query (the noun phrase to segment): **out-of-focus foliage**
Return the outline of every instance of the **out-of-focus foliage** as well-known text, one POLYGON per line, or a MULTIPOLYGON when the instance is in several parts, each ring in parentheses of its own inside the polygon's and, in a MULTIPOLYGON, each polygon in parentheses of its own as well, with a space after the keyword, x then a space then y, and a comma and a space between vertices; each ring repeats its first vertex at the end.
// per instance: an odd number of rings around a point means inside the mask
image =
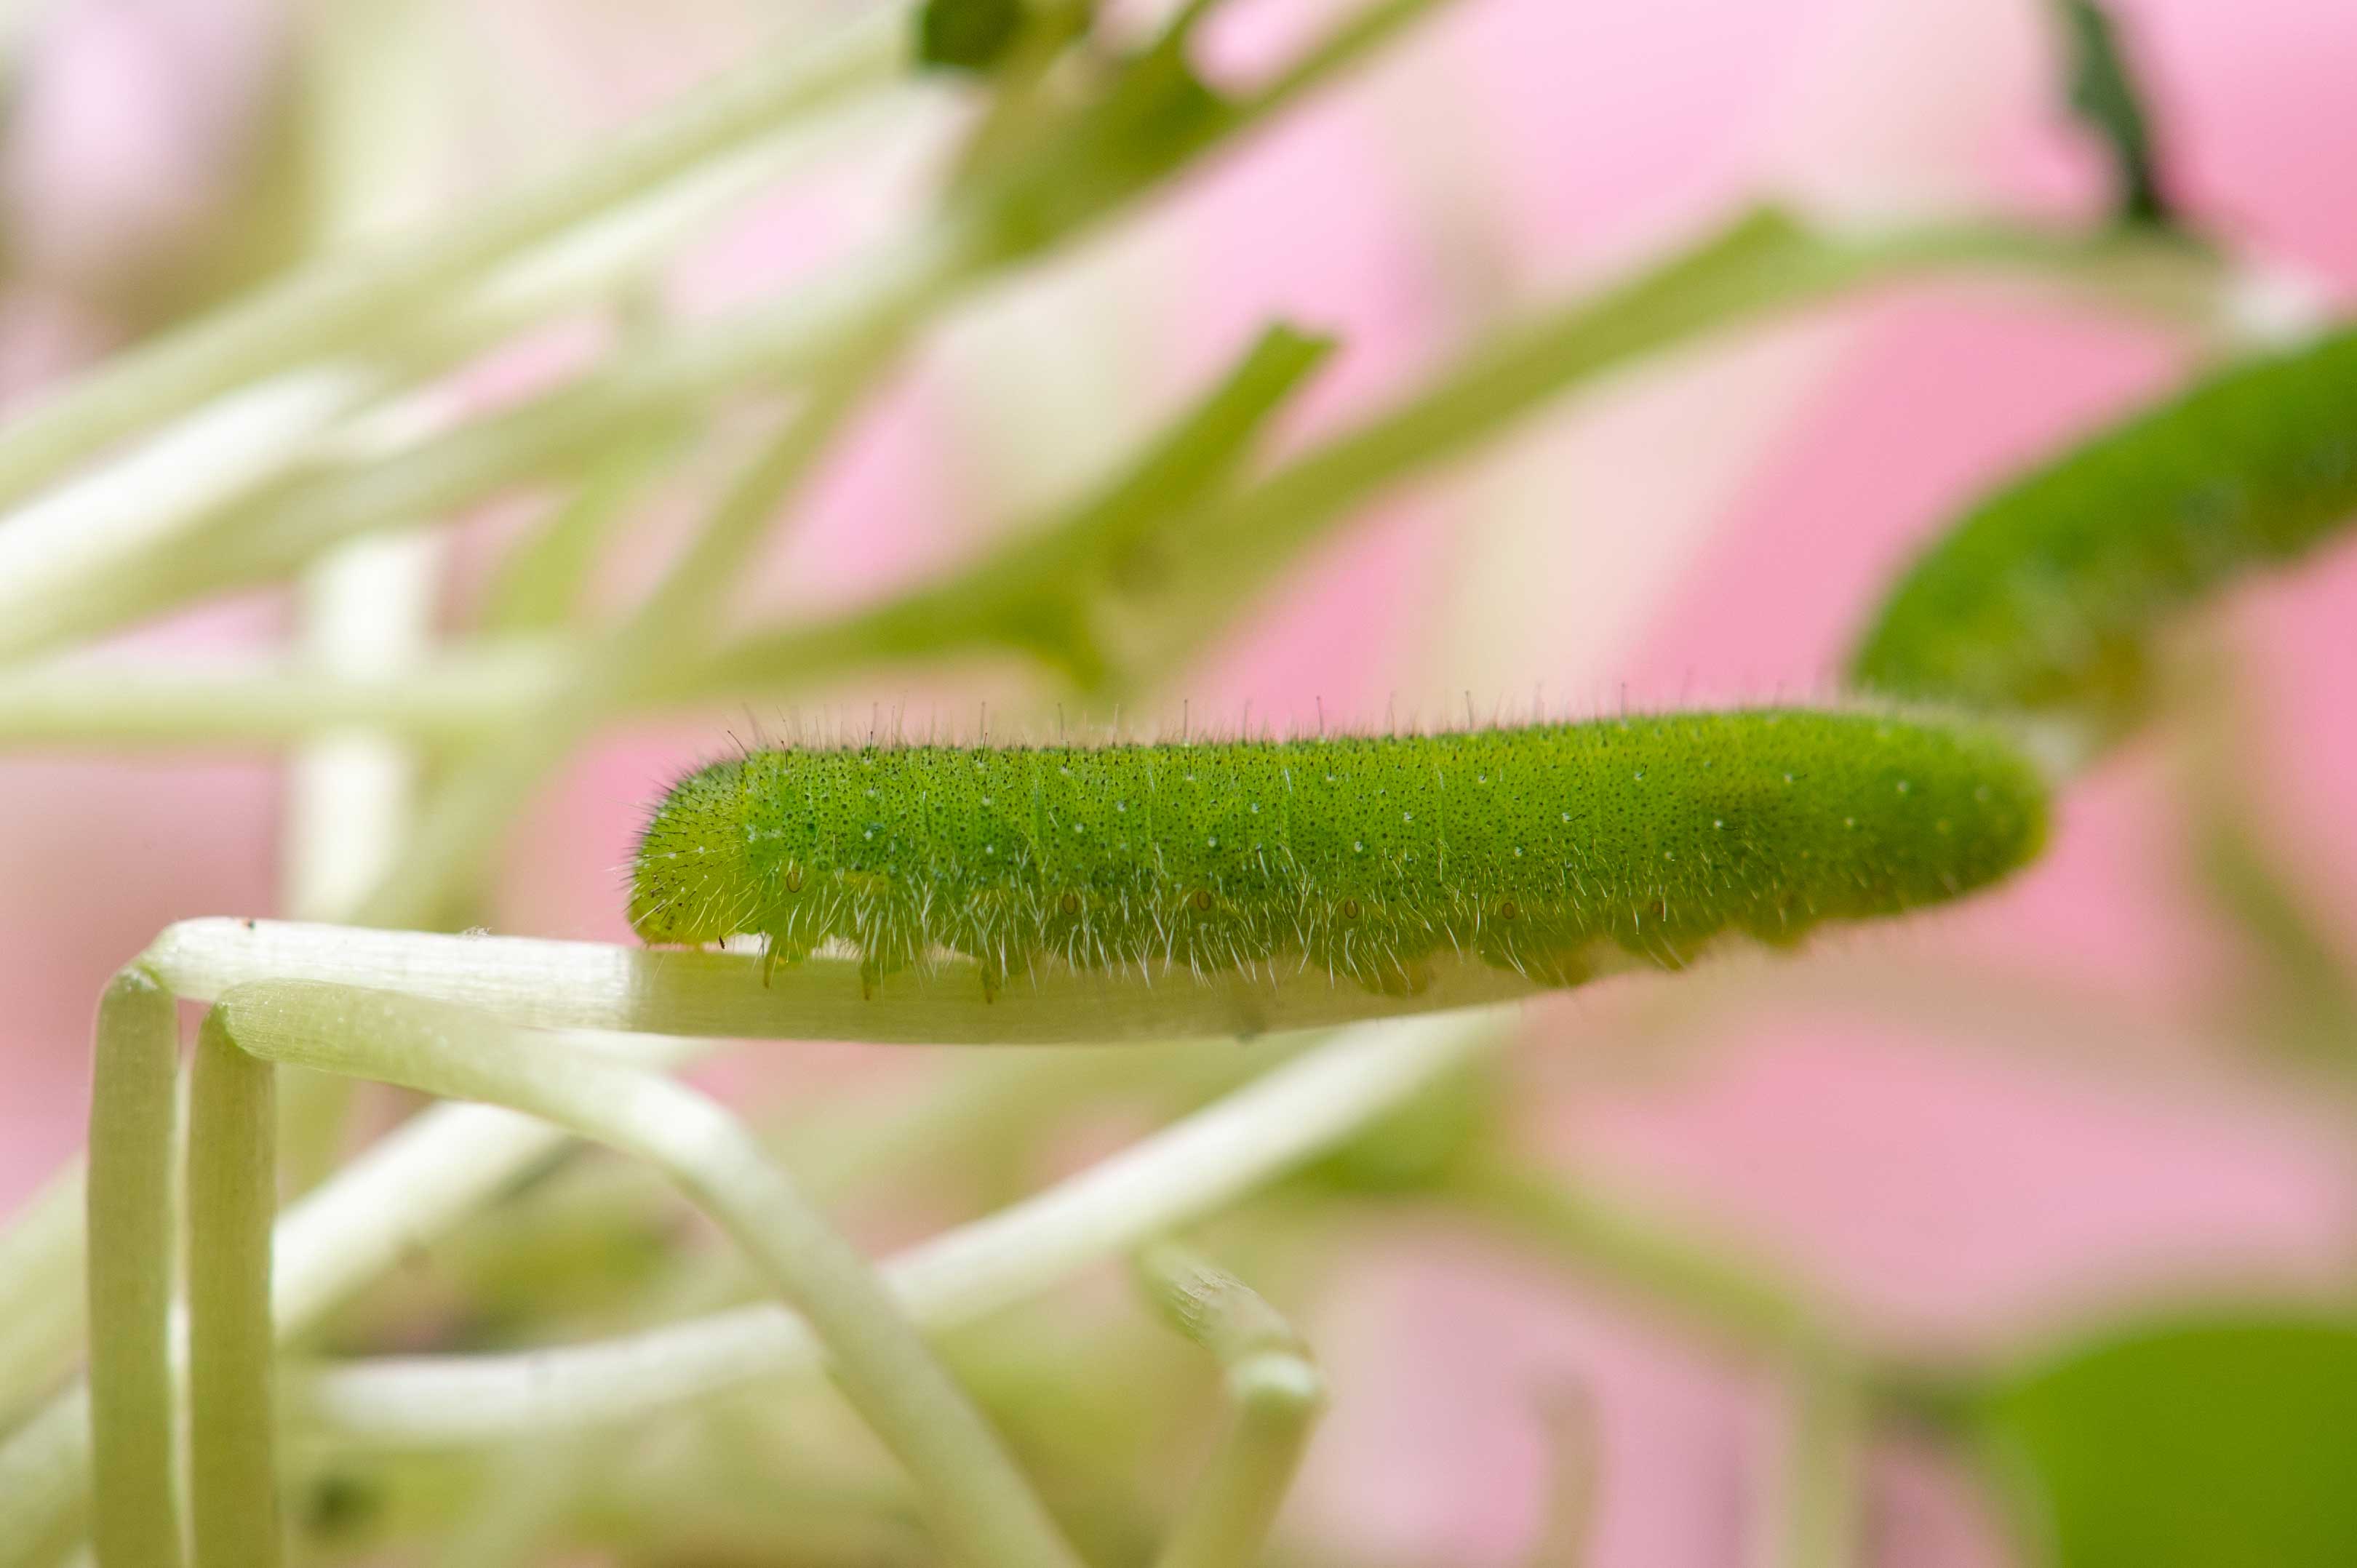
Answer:
POLYGON ((2349 521, 2357 507, 2357 334, 2341 332, 2306 349, 2235 366, 2096 436, 1979 503, 1924 553, 1885 602, 1853 659, 1852 677, 1860 687, 1895 696, 2073 716, 2107 734, 2121 731, 2147 708, 2154 641, 2180 613, 2250 572, 2298 558, 2349 521))
POLYGON ((1024 0, 928 0, 918 14, 918 58, 924 65, 981 70, 998 63, 1021 35, 1027 19, 1024 0))
POLYGON ((2117 211, 2123 222, 2174 227, 2180 220, 2163 185, 2144 89, 2130 69, 2119 26, 2098 0, 2056 0, 2061 22, 2067 36, 2072 61, 2067 100, 2074 112, 2101 138, 2112 160, 2117 211))
POLYGON ((2001 1478, 2010 1484, 2029 1542, 2043 1544, 2055 1568, 2339 1568, 2357 1561, 2357 1444, 2352 1442, 2352 1411, 2357 1411, 2357 1329, 2343 1317, 2259 1314, 2190 1318, 2106 1332, 2006 1379, 1986 1400, 1979 1419, 2001 1478))

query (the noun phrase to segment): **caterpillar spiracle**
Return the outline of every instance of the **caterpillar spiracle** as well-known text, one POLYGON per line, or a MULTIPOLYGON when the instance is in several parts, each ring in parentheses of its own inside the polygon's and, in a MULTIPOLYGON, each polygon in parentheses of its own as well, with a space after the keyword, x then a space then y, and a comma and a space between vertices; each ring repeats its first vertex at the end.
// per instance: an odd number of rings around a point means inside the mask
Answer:
POLYGON ((1998 878, 2033 856, 2045 832, 2045 787, 2034 768, 1996 728, 1867 712, 1760 709, 1411 735, 1095 746, 875 746, 752 750, 685 776, 654 809, 634 858, 630 919, 650 943, 694 945, 754 935, 771 961, 793 962, 831 943, 856 950, 866 993, 895 971, 944 952, 975 961, 987 995, 1040 965, 1348 981, 1384 993, 1414 993, 1438 954, 1473 955, 1543 984, 1575 984, 1618 954, 1674 968, 1722 932, 1788 944, 1822 921, 1865 919, 1943 900, 1998 878))

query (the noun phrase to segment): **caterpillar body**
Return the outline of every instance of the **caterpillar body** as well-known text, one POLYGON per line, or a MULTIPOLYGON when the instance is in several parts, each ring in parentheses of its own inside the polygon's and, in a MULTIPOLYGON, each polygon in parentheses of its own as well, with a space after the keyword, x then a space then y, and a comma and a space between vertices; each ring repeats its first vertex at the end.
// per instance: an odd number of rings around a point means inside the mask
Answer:
POLYGON ((2357 513, 2357 331, 2342 331, 2303 349, 2240 364, 2131 419, 1983 501, 1926 551, 1896 586, 1852 658, 1853 681, 1862 689, 1901 699, 2078 714, 2106 733, 2126 727, 2143 705, 2151 638, 2168 618, 2240 575, 2302 555, 2357 513))
POLYGON ((1790 943, 1820 921, 1879 916, 1944 899, 1995 879, 2031 857, 2044 833, 2044 786, 2032 766, 1994 729, 1859 712, 1758 710, 1399 736, 1074 746, 909 746, 756 750, 688 774, 655 809, 634 856, 630 921, 650 943, 696 944, 756 934, 772 961, 794 962, 828 942, 856 949, 867 993, 890 972, 943 950, 975 960, 987 994, 1039 964, 1346 979, 1383 992, 1415 992, 1437 953, 1470 953, 1544 983, 1577 983, 1613 947, 1674 967, 1723 930, 1790 943))

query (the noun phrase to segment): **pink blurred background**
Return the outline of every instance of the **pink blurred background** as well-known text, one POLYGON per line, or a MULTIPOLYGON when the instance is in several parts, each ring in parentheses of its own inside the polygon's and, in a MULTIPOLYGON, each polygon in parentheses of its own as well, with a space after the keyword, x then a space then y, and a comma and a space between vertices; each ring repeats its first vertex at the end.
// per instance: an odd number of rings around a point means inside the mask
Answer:
MULTIPOLYGON (((836 467, 764 578, 777 603, 830 603, 909 578, 1114 458, 1275 314, 1340 334, 1347 349, 1295 434, 1346 423, 1514 302, 1549 297, 1759 194, 1786 193, 1854 218, 1974 208, 2070 214, 2098 200, 2100 166, 2056 106, 2050 17, 2029 0, 1668 0, 1653 6, 1469 0, 1377 68, 1049 276, 994 294, 932 345, 836 467)), ((1957 914, 1831 944, 1845 972, 1955 961, 2080 995, 2102 1026, 2065 1066, 2018 1047, 2000 1011, 1937 1028, 1867 1004, 1808 996, 1710 1020, 1717 1048, 1651 1072, 1610 1048, 1650 1001, 1627 985, 1547 1013, 1566 1064, 1541 1135, 1566 1163, 1709 1215, 1806 1270, 1883 1338, 1943 1347, 1987 1345, 2082 1306, 2170 1282, 2315 1283, 2348 1262, 2356 1233, 2348 1138, 2318 1113, 2222 1069, 2235 1046, 2211 1028, 2234 954, 2190 890, 2168 743, 2122 755, 2067 800, 2052 854, 2031 874, 1957 914)), ((1618 704, 1823 694, 1875 585, 1948 514, 1994 478, 2168 384, 2183 360, 2157 334, 1975 293, 1911 291, 1684 356, 1534 423, 1483 462, 1388 500, 1169 693, 1169 715, 1355 716, 1529 703, 1577 712, 1618 704)), ((1297 1520, 1384 1559, 1509 1563, 1536 1525, 1544 1453, 1533 1388, 1576 1380, 1599 1402, 1608 1474, 1598 1564, 1707 1568, 1737 1562, 1760 1478, 1762 1387, 1543 1270, 1435 1229, 1382 1233, 1309 1326, 1340 1394, 1296 1505, 1297 1520)), ((107 973, 180 917, 274 912, 280 773, 266 757, 0 757, 0 1212, 80 1145, 89 1013, 107 973)), ((69 285, 91 263, 168 238, 235 151, 282 35, 263 0, 72 1, 27 38, 0 171, 16 263, 0 362, 16 394, 110 338, 103 306, 69 285)), ((2347 188, 2357 12, 2338 0, 2116 0, 2159 102, 2175 190, 2249 252, 2342 302, 2357 288, 2357 206, 2347 188)), ((2357 915, 2357 553, 2344 548, 2297 578, 2247 592, 2229 614, 2271 838, 2345 932, 2357 915)), ((516 163, 689 81, 729 50, 757 7, 572 9, 510 0, 467 25, 531 69, 534 125, 479 130, 516 163), (679 40, 675 59, 633 46, 636 27, 679 40)), ((613 940, 626 936, 613 875, 652 780, 713 744, 709 725, 618 737, 547 789, 500 885, 500 929, 613 940)), ((675 279, 685 309, 763 292, 896 211, 902 181, 838 181, 734 225, 675 279)), ((1875 1475, 1873 1539, 1910 1565, 1992 1562, 1986 1526, 1951 1481, 1897 1453, 1875 1475)), ((1242 71, 1321 7, 1258 0, 1222 26, 1221 60, 1242 71)), ((227 605, 145 639, 225 644, 278 635, 282 605, 227 605)), ((840 701, 965 713, 978 682, 844 691, 840 701)))

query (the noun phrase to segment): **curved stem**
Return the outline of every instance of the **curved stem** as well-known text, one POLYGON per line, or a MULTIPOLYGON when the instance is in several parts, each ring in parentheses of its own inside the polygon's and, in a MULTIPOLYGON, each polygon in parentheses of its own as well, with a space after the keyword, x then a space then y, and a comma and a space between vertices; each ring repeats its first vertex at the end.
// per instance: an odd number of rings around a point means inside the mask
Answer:
POLYGON ((736 1239, 813 1325, 848 1397, 924 1487, 947 1537, 976 1563, 1007 1568, 1078 1568, 1080 1563, 975 1408, 939 1364, 865 1261, 767 1157, 737 1118, 696 1090, 614 1060, 562 1051, 466 1009, 381 993, 300 982, 260 983, 235 989, 216 1006, 230 1038, 262 1059, 373 1078, 436 1094, 496 1103, 543 1118, 657 1165, 736 1239))
MULTIPOLYGON (((546 1123, 492 1107, 468 1104, 432 1107, 384 1138, 284 1213, 273 1235, 272 1314, 282 1344, 310 1330, 367 1282, 381 1275, 561 1151, 565 1134, 546 1123)), ((0 1444, 0 1515, 12 1528, 0 1535, 0 1568, 48 1562, 80 1520, 90 1480, 89 1385, 77 1382, 0 1444)), ((701 1042, 658 1038, 596 1036, 582 1045, 650 1066, 677 1066, 705 1048, 701 1042)), ((68 1279, 62 1294, 80 1305, 68 1279)))
MULTIPOLYGON (((881 1270, 902 1310, 930 1331, 939 1332, 1025 1299, 1077 1271, 1215 1211, 1332 1147, 1501 1041, 1504 1019, 1494 1014, 1358 1027, 1275 1069, 1238 1091, 1037 1196, 895 1256, 881 1270)), ((307 1383, 299 1401, 305 1418, 347 1444, 384 1447, 432 1446, 511 1440, 641 1418, 651 1412, 762 1380, 810 1375, 820 1366, 820 1344, 802 1319, 767 1305, 736 1309, 605 1341, 511 1355, 388 1359, 335 1368, 307 1383)))
POLYGON ((1166 1243, 1148 1250, 1138 1261, 1143 1283, 1178 1328, 1220 1360, 1234 1414, 1157 1560, 1157 1568, 1250 1568, 1257 1562, 1326 1399, 1323 1378, 1297 1332, 1278 1313, 1241 1281, 1177 1246, 1166 1243))

